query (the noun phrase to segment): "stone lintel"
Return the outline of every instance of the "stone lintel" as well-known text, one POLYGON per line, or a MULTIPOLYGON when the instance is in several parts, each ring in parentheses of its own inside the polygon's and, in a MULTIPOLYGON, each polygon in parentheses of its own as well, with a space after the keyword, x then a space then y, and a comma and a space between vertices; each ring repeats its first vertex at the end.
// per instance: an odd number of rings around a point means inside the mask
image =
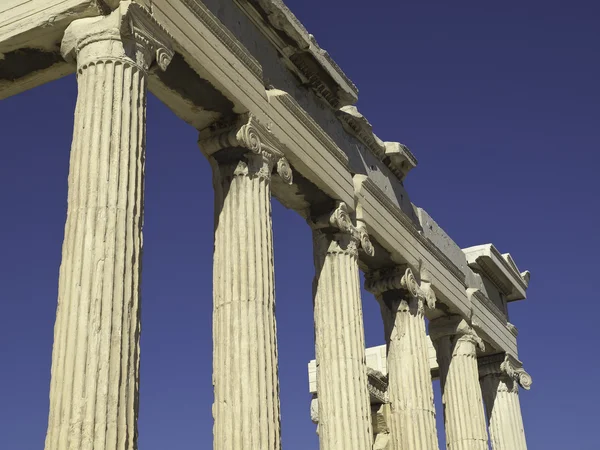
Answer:
POLYGON ((65 30, 73 20, 100 15, 101 11, 95 0, 3 0, 0 9, 0 99, 4 99, 46 83, 63 77, 74 72, 74 67, 63 60, 60 54, 60 43, 65 30))

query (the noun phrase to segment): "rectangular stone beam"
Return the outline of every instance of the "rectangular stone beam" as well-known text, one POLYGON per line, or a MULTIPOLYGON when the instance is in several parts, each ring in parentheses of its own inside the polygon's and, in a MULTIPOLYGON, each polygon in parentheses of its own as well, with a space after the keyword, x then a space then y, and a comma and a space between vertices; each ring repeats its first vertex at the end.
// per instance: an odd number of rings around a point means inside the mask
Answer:
POLYGON ((81 18, 101 14, 96 0, 3 0, 0 6, 0 100, 74 72, 74 65, 66 64, 60 54, 60 44, 64 31, 71 21, 81 18))

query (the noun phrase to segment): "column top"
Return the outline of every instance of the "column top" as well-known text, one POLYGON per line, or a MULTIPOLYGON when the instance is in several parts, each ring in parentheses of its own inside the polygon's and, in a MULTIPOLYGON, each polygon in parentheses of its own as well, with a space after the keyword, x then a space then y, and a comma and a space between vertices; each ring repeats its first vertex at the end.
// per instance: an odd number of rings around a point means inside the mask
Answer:
POLYGON ((512 356, 508 354, 501 353, 482 357, 478 359, 480 377, 484 377, 490 375, 498 375, 507 377, 517 383, 526 390, 530 390, 532 383, 532 377, 523 369, 523 363, 512 356))
POLYGON ((399 265, 393 267, 375 270, 366 274, 365 278, 365 289, 377 296, 392 290, 402 290, 408 292, 411 296, 420 300, 430 309, 434 309, 437 301, 436 295, 429 281, 421 280, 420 285, 417 281, 411 268, 407 265, 399 265))
POLYGON ((61 53, 67 61, 77 60, 78 67, 82 67, 96 61, 109 60, 121 60, 127 63, 133 63, 146 71, 155 60, 161 70, 165 70, 174 56, 172 45, 173 39, 167 31, 152 15, 145 7, 130 1, 122 1, 117 9, 107 16, 100 16, 75 20, 66 29, 61 46, 61 53))
POLYGON ((485 351, 485 345, 483 341, 469 323, 459 315, 450 315, 448 316, 443 316, 433 320, 429 324, 429 334, 433 342, 444 337, 452 336, 456 336, 460 339, 473 342, 481 351, 485 351))
POLYGON ((223 150, 230 148, 242 148, 269 161, 276 166, 277 173, 284 182, 291 185, 293 181, 293 170, 284 155, 286 148, 272 133, 270 123, 266 124, 261 123, 256 116, 251 113, 245 113, 238 116, 234 120, 223 123, 219 123, 199 134, 198 144, 205 156, 210 157, 223 150))
POLYGON ((366 226, 362 221, 358 221, 356 227, 353 223, 346 202, 337 202, 336 208, 332 211, 309 221, 308 222, 312 229, 318 232, 326 232, 331 230, 336 234, 341 234, 347 237, 349 241, 349 245, 357 251, 359 247, 369 256, 374 256, 375 250, 370 240, 366 226))

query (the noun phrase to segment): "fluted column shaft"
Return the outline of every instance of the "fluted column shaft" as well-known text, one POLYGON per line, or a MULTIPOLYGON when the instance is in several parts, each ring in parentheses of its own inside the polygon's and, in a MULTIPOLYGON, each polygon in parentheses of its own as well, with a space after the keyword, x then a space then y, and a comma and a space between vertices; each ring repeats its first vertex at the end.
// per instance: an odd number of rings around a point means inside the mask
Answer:
MULTIPOLYGON (((390 424, 393 449, 424 450, 438 449, 433 390, 428 355, 428 339, 426 334, 424 315, 426 292, 419 287, 410 269, 400 268, 394 270, 377 272, 367 275, 367 289, 373 292, 377 297, 381 307, 387 346, 388 390, 391 407, 390 424)), ((430 301, 430 307, 435 307, 435 296, 427 285, 430 301)))
POLYGON ((317 375, 317 390, 319 398, 319 426, 318 431, 321 450, 369 450, 373 444, 370 403, 367 385, 367 370, 365 358, 365 345, 359 275, 357 241, 347 232, 332 233, 314 230, 315 265, 316 269, 314 307, 317 375))
POLYGON ((527 450, 526 440, 520 404, 518 383, 505 372, 502 367, 502 359, 480 364, 480 380, 487 417, 491 443, 493 450, 527 450))
POLYGON ((272 162, 267 156, 251 154, 243 160, 220 162, 213 161, 216 196, 216 218, 213 287, 214 297, 213 322, 214 450, 276 450, 281 448, 279 392, 275 311, 272 225, 271 220, 271 196, 270 181, 272 162))
POLYGON ((140 289, 145 138, 146 70, 152 59, 152 45, 147 41, 140 42, 133 32, 121 41, 121 19, 126 16, 136 20, 126 3, 109 17, 75 20, 66 31, 62 49, 66 58, 77 57, 78 94, 70 162, 68 206, 59 279, 58 307, 54 335, 49 421, 45 450, 90 449, 137 449, 137 424, 139 381, 140 289))
POLYGON ((483 343, 465 321, 455 317, 444 317, 430 322, 430 334, 437 352, 444 409, 447 450, 487 450, 488 442, 481 390, 479 385, 476 352, 478 346, 483 347, 483 343))

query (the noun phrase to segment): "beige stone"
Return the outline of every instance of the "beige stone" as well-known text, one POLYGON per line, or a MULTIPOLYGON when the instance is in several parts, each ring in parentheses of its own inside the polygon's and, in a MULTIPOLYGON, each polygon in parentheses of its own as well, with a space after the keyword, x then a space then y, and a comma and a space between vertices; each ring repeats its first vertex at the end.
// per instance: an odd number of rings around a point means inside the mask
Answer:
POLYGON ((310 221, 314 231, 316 269, 315 291, 316 363, 311 373, 312 417, 318 423, 322 449, 436 449, 430 379, 440 372, 444 394, 446 430, 450 449, 483 449, 487 438, 476 359, 502 353, 508 359, 499 378, 490 374, 481 377, 494 449, 509 447, 525 448, 515 381, 526 387, 528 378, 518 362, 517 328, 508 321, 509 302, 525 299, 530 277, 507 253, 502 254, 491 244, 461 249, 425 210, 412 204, 403 180, 418 166, 414 154, 403 144, 378 138, 373 124, 355 107, 359 90, 280 0, 139 0, 134 3, 115 0, 7 0, 0 7, 0 99, 76 71, 79 89, 71 159, 68 212, 59 285, 59 298, 53 355, 47 449, 135 449, 139 352, 139 291, 146 89, 150 91, 178 116, 200 132, 200 147, 212 164, 217 198, 214 267, 214 449, 280 449, 278 380, 270 200, 272 196, 310 221), (371 350, 365 355, 358 268, 369 274, 395 266, 411 267, 419 283, 405 271, 387 280, 388 286, 380 292, 388 351, 371 350), (424 313, 432 321, 436 355, 424 331, 424 313))
POLYGON ((70 167, 68 208, 60 271, 58 305, 53 350, 49 424, 45 450, 88 449, 137 449, 137 419, 139 386, 140 286, 140 262, 142 246, 142 222, 145 142, 146 71, 155 60, 165 69, 172 55, 166 34, 143 9, 125 1, 116 12, 107 17, 84 19, 71 23, 65 34, 62 50, 65 57, 77 59, 79 90, 76 111, 70 167), (153 39, 144 38, 151 32, 153 39))
POLYGON ((481 391, 478 378, 477 349, 484 350, 484 344, 467 322, 456 316, 445 316, 430 322, 429 332, 437 352, 440 369, 440 378, 445 421, 446 443, 448 450, 488 450, 488 440, 481 391))
POLYGON ((315 286, 314 306, 317 376, 317 387, 319 398, 319 440, 321 450, 346 449, 363 450, 372 447, 372 431, 369 395, 367 388, 367 367, 365 362, 364 335, 358 267, 358 248, 361 244, 367 251, 372 252, 368 238, 353 226, 346 206, 342 203, 331 213, 314 222, 315 286))
POLYGON ((268 134, 254 118, 247 118, 230 127, 202 138, 199 143, 202 150, 209 158, 212 164, 215 193, 215 243, 213 285, 213 322, 214 450, 277 450, 281 448, 279 389, 275 309, 272 224, 271 219, 271 173, 275 165, 286 181, 291 182, 291 170, 279 152, 274 151, 278 145, 268 141, 268 134))
POLYGON ((435 308, 435 294, 428 283, 418 284, 410 268, 402 267, 380 270, 367 274, 366 289, 374 293, 380 303, 387 345, 388 393, 391 407, 390 420, 392 448, 418 450, 432 450, 438 448, 431 374, 429 362, 429 341, 426 334, 424 316, 424 308, 435 308))
POLYGON ((512 359, 502 354, 479 358, 480 382, 487 415, 492 450, 527 450, 526 440, 519 398, 519 383, 526 389, 530 388, 531 378, 520 366, 516 367, 512 359))

